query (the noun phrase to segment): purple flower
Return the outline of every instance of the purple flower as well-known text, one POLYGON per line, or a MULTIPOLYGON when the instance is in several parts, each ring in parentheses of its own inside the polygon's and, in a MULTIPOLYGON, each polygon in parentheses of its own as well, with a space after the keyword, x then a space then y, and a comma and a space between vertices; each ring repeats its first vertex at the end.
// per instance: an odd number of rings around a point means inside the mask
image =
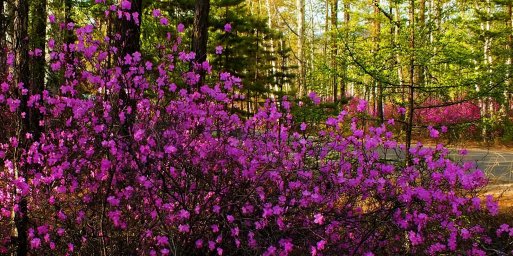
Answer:
POLYGON ((215 47, 215 50, 216 54, 220 55, 220 53, 221 55, 223 51, 223 47, 219 45, 215 47))
POLYGON ((177 27, 177 31, 180 33, 184 32, 185 28, 184 24, 180 23, 179 23, 177 27))
POLYGON ((314 215, 314 223, 321 225, 324 223, 324 218, 322 214, 320 213, 318 213, 314 215))
POLYGON ((156 9, 152 10, 152 16, 156 18, 160 17, 161 15, 161 11, 159 9, 156 9))
POLYGON ((160 20, 160 24, 166 26, 170 23, 169 22, 167 18, 163 17, 161 17, 160 20))
POLYGON ((182 233, 189 233, 190 231, 189 225, 184 224, 180 224, 178 227, 178 231, 182 233))
POLYGON ((126 0, 122 0, 121 3, 121 8, 125 10, 130 10, 131 8, 131 2, 126 0))
POLYGON ((224 26, 224 31, 227 32, 231 32, 232 28, 232 25, 230 23, 226 23, 224 26))
POLYGON ((362 112, 366 109, 367 105, 367 101, 360 99, 358 103, 357 110, 358 112, 362 112))
POLYGON ((430 126, 429 125, 428 129, 430 133, 430 137, 433 138, 438 138, 439 136, 439 131, 430 126))
POLYGON ((38 249, 41 245, 41 240, 38 238, 33 238, 32 240, 31 238, 30 245, 32 249, 38 249))
POLYGON ((312 92, 309 93, 309 97, 313 102, 315 105, 319 105, 321 100, 320 97, 318 97, 316 93, 312 91, 312 92))
POLYGON ((49 22, 52 24, 54 24, 56 21, 55 15, 51 14, 49 14, 48 17, 49 22))

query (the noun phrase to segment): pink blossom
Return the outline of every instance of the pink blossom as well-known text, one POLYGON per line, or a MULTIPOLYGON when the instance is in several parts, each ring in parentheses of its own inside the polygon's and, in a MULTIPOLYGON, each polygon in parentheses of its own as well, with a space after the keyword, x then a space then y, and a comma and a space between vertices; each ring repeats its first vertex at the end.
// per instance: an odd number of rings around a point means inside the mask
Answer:
POLYGON ((320 99, 321 101, 320 97, 318 97, 316 93, 312 91, 312 92, 309 93, 309 97, 313 102, 316 105, 320 104, 320 99))
POLYGON ((180 23, 177 25, 177 31, 180 33, 184 32, 185 28, 184 24, 180 23))
POLYGON ((232 28, 232 25, 230 23, 226 23, 224 26, 224 31, 227 32, 231 32, 232 28))
POLYGON ((160 20, 160 24, 165 26, 169 25, 169 22, 167 18, 163 17, 161 17, 160 20))
POLYGON ((219 45, 215 47, 215 53, 219 55, 223 53, 223 47, 219 45))
POLYGON ((125 10, 130 10, 131 8, 131 2, 127 0, 122 0, 121 3, 121 8, 125 10))
POLYGON ((189 225, 180 224, 178 227, 179 232, 184 233, 189 233, 190 231, 189 225))
POLYGON ((161 11, 158 9, 153 9, 152 12, 152 16, 156 18, 160 17, 161 15, 161 11))
POLYGON ((41 245, 41 240, 38 238, 33 238, 30 242, 30 247, 33 249, 38 249, 41 245))
POLYGON ((324 218, 322 214, 318 213, 314 215, 314 223, 321 225, 324 223, 324 218))
POLYGON ((357 109, 358 112, 362 112, 366 109, 367 105, 367 101, 363 100, 359 100, 358 104, 357 109))

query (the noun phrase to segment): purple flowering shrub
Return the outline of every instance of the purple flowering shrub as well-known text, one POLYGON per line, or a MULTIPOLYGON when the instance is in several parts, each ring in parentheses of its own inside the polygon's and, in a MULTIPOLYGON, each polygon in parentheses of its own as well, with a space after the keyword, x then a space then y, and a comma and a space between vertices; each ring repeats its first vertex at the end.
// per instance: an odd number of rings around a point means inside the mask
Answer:
MULTIPOLYGON (((436 255, 442 253, 483 255, 492 238, 476 216, 497 214, 497 205, 491 197, 479 198, 478 191, 487 183, 483 173, 471 164, 451 161, 445 147, 428 148, 418 144, 410 150, 412 163, 405 167, 401 148, 387 129, 387 125, 365 129, 356 116, 343 111, 337 116, 328 118, 315 136, 306 136, 307 124, 295 124, 290 111, 293 104, 285 97, 278 101, 269 100, 251 117, 244 119, 235 114, 241 86, 241 80, 225 72, 217 72, 207 63, 194 63, 192 72, 187 69, 195 53, 180 51, 180 36, 169 36, 158 62, 146 60, 137 52, 118 59, 114 65, 108 65, 108 56, 115 56, 114 49, 94 38, 91 25, 76 29, 77 42, 67 48, 50 42, 51 72, 64 72, 65 82, 55 92, 43 91, 41 95, 29 95, 28 108, 41 114, 39 139, 30 134, 17 134, 16 124, 23 115, 18 91, 24 92, 24 85, 13 85, 11 76, 3 83, 0 95, 0 112, 3 118, 0 148, 0 253, 7 253, 11 247, 12 217, 23 197, 28 201, 29 228, 28 234, 31 253, 39 255, 103 254, 110 255, 182 255, 187 254, 298 255, 422 254, 436 255), (200 71, 209 74, 208 85, 197 86, 200 71), (67 61, 73 51, 73 65, 67 61)), ((358 107, 357 112, 364 113, 364 107, 358 107)))
MULTIPOLYGON (((478 120, 481 118, 481 114, 480 109, 478 105, 472 102, 467 101, 462 103, 446 106, 434 108, 426 108, 418 110, 415 117, 416 121, 423 124, 438 125, 451 125, 456 124, 473 122, 478 120)), ((431 98, 425 101, 423 105, 428 106, 432 106, 443 105, 447 103, 445 102, 431 98)))

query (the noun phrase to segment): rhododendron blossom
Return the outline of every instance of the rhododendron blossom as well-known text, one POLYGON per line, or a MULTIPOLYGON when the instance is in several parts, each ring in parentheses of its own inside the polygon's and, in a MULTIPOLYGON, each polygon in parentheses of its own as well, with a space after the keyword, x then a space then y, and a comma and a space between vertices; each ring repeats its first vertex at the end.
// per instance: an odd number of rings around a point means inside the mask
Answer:
MULTIPOLYGON (((228 72, 220 72, 208 62, 194 63, 195 54, 181 49, 180 38, 170 32, 159 49, 162 59, 152 60, 137 52, 118 57, 112 66, 103 64, 105 52, 115 57, 117 53, 106 40, 93 38, 92 27, 74 28, 78 38, 72 43, 73 55, 56 43, 49 51, 51 72, 67 74, 64 83, 54 90, 45 90, 33 96, 30 106, 25 103, 12 80, 1 81, 0 113, 10 120, 22 120, 22 109, 40 113, 40 134, 20 134, 7 124, 0 124, 4 134, 0 143, 0 214, 0 252, 8 251, 11 243, 11 212, 20 212, 20 202, 25 199, 28 205, 31 255, 45 254, 170 255, 190 254, 303 255, 322 255, 480 254, 490 243, 488 231, 471 216, 497 214, 498 206, 493 197, 479 198, 476 192, 488 183, 482 171, 472 165, 451 160, 449 150, 441 146, 427 147, 419 143, 410 148, 412 162, 407 164, 397 152, 405 147, 395 139, 389 130, 392 120, 373 128, 358 119, 365 114, 367 102, 359 100, 356 113, 344 111, 327 119, 319 130, 306 134, 308 124, 295 121, 291 112, 294 101, 286 97, 265 100, 254 113, 241 117, 236 102, 245 97, 241 79, 228 72), (65 63, 70 57, 75 65, 65 63), (86 97, 80 90, 88 88, 86 97), (18 176, 16 170, 26 170, 18 176)), ((512 233, 511 228, 504 226, 492 232, 502 235, 512 233)), ((316 93, 310 92, 310 98, 316 105, 321 102, 316 93)), ((168 20, 155 14, 165 30, 168 20)), ((129 1, 121 1, 121 9, 130 9, 129 1)), ((229 23, 224 28, 227 33, 232 29, 229 23)), ((183 23, 176 30, 183 33, 183 23)))
POLYGON ((232 25, 230 23, 226 23, 224 26, 224 31, 227 32, 231 32, 232 28, 232 25))

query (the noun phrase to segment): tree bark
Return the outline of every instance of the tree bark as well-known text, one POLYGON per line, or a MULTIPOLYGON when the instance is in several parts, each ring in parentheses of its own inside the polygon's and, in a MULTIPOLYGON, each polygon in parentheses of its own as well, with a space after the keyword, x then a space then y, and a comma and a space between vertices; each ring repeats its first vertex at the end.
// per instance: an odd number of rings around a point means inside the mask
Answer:
MULTIPOLYGON (((341 98, 342 98, 346 97, 348 84, 347 86, 348 80, 348 65, 347 56, 344 56, 342 66, 343 72, 342 70, 341 87, 341 98)), ((350 20, 350 1, 348 0, 344 0, 343 9, 344 7, 344 20, 345 40, 349 40, 350 20)))
POLYGON ((4 0, 0 0, 0 81, 2 81, 5 79, 7 72, 7 67, 6 63, 7 51, 6 39, 7 29, 7 22, 4 5, 5 1, 4 0))
POLYGON ((306 76, 305 53, 304 47, 305 37, 305 0, 296 0, 297 16, 297 21, 298 39, 297 44, 298 42, 298 57, 299 79, 299 93, 302 98, 306 93, 306 76))
POLYGON ((338 0, 332 0, 331 5, 331 32, 332 30, 331 39, 331 64, 332 76, 333 98, 333 102, 337 102, 338 98, 338 80, 337 61, 336 61, 338 49, 337 48, 337 26, 338 18, 337 20, 338 8, 338 0))
MULTIPOLYGON (((404 80, 405 82, 403 71, 402 61, 401 54, 396 49, 395 54, 396 61, 398 80, 399 80, 400 90, 402 102, 405 102, 406 98, 405 96, 406 92, 406 86, 404 80)), ((395 26, 394 27, 394 33, 393 37, 394 43, 394 47, 397 48, 400 44, 399 37, 400 29, 398 25, 397 25, 395 26)), ((400 7, 396 1, 393 6, 394 6, 395 11, 394 16, 394 20, 396 24, 399 24, 401 15, 400 11, 400 7)))
MULTIPOLYGON (((72 22, 73 22, 72 15, 72 9, 73 5, 72 4, 72 0, 64 0, 64 9, 65 23, 68 24, 72 22)), ((74 37, 73 31, 69 30, 65 30, 65 40, 66 44, 70 44, 74 42, 75 38, 74 37)))
POLYGON ((513 65, 513 5, 511 1, 507 5, 507 22, 506 20, 508 31, 508 39, 507 46, 508 52, 507 63, 507 77, 506 88, 504 93, 505 99, 505 115, 507 116, 511 110, 511 87, 513 83, 512 79, 513 65))
MULTIPOLYGON (((277 69, 276 66, 276 60, 272 58, 271 63, 271 68, 272 66, 271 72, 273 84, 271 87, 272 90, 277 91, 278 91, 277 81, 276 74, 277 69)), ((267 21, 269 29, 273 30, 271 6, 271 2, 270 0, 266 0, 266 8, 268 19, 267 21)), ((274 40, 271 36, 270 41, 270 49, 272 53, 272 54, 276 54, 275 49, 274 40)))
MULTIPOLYGON (((121 36, 121 42, 120 57, 123 58, 128 54, 132 54, 140 51, 140 33, 141 35, 140 27, 140 23, 141 22, 137 23, 132 20, 121 19, 119 22, 118 32, 122 33, 121 36)), ((130 12, 139 14, 139 20, 142 21, 142 0, 132 0, 131 3, 131 8, 130 12)))
MULTIPOLYGON (((135 53, 140 51, 140 23, 142 20, 142 0, 131 0, 131 6, 130 13, 138 13, 139 22, 134 22, 134 19, 126 20, 125 18, 118 20, 117 26, 117 32, 121 32, 121 39, 119 48, 119 56, 116 56, 122 61, 126 55, 135 53)), ((130 94, 131 88, 127 88, 128 80, 122 84, 119 97, 123 101, 125 105, 130 106, 134 110, 136 106, 136 102, 130 98, 130 94)), ((128 135, 134 120, 133 113, 127 116, 125 124, 122 127, 122 132, 124 135, 128 135)), ((128 68, 126 65, 122 65, 124 73, 128 72, 128 68)))
MULTIPOLYGON (((330 38, 329 35, 330 27, 329 29, 330 19, 330 0, 325 0, 325 8, 324 33, 325 37, 324 38, 323 59, 324 62, 327 63, 329 62, 328 46, 330 38)), ((327 81, 328 82, 324 81, 327 85, 331 85, 331 74, 330 72, 326 75, 327 81)), ((329 95, 329 86, 325 86, 326 92, 325 90, 326 95, 329 95)))
POLYGON ((415 0, 410 0, 410 8, 409 12, 410 26, 410 36, 409 40, 410 54, 410 61, 409 84, 409 89, 407 107, 406 130, 406 137, 405 142, 406 146, 405 153, 406 157, 405 161, 407 166, 411 164, 411 155, 409 151, 411 147, 412 135, 413 126, 414 108, 414 98, 415 90, 414 92, 415 84, 415 0))
MULTIPOLYGON (((15 56, 14 77, 14 83, 18 84, 22 83, 26 89, 30 86, 28 34, 28 28, 29 6, 28 0, 16 0, 15 3, 14 28, 14 52, 15 56)), ((28 223, 27 198, 24 196, 20 196, 20 200, 18 203, 18 211, 14 213, 15 230, 14 235, 16 239, 16 255, 20 256, 24 256, 28 254, 28 223)), ((31 131, 29 116, 26 116, 19 121, 21 126, 19 130, 20 132, 18 137, 24 137, 26 133, 31 131)), ((20 92, 21 104, 21 112, 28 113, 28 108, 27 103, 28 99, 28 95, 22 95, 20 92)), ((15 178, 25 178, 25 170, 19 167, 19 161, 15 170, 15 178)))
MULTIPOLYGON (((196 53, 195 62, 197 63, 201 63, 205 61, 207 56, 208 31, 209 21, 208 19, 210 10, 210 0, 196 0, 195 5, 195 9, 193 27, 192 50, 196 53)), ((197 85, 197 88, 201 87, 204 77, 204 72, 200 72, 200 80, 197 85)))
MULTIPOLYGON (((419 0, 418 9, 419 14, 418 15, 418 19, 416 23, 416 28, 419 32, 417 36, 418 42, 416 46, 417 48, 426 46, 425 45, 426 37, 425 29, 426 19, 425 20, 426 5, 425 0, 419 0)), ((419 61, 416 65, 416 75, 415 80, 416 80, 415 84, 418 86, 424 86, 425 84, 425 71, 426 69, 424 63, 419 63, 419 61)))
MULTIPOLYGON (((374 34, 373 38, 374 48, 374 56, 377 56, 380 50, 380 41, 381 25, 379 17, 380 13, 379 7, 376 5, 374 5, 374 13, 373 30, 374 34)), ((375 99, 377 104, 376 105, 378 117, 381 123, 385 122, 384 121, 383 104, 383 85, 382 83, 379 79, 375 81, 375 82, 377 89, 377 99, 375 99)), ((379 5, 380 0, 375 0, 373 1, 377 1, 378 5, 379 5)))
MULTIPOLYGON (((484 65, 487 70, 487 74, 492 72, 491 66, 493 61, 491 53, 492 42, 492 38, 489 33, 491 28, 491 23, 490 19, 492 14, 491 13, 491 0, 486 0, 485 5, 486 20, 483 25, 481 22, 481 27, 484 33, 484 40, 483 51, 484 65)), ((489 115, 488 106, 489 101, 489 97, 485 96, 484 99, 480 99, 481 116, 485 117, 489 115)), ((487 125, 483 126, 482 135, 484 142, 488 142, 488 131, 486 126, 487 125)), ((489 79, 488 83, 488 87, 492 85, 492 81, 488 78, 489 79)), ((476 90, 479 91, 480 90, 479 86, 476 86, 476 90)))
MULTIPOLYGON (((33 10, 34 12, 32 16, 33 21, 32 22, 34 29, 33 34, 35 35, 30 39, 34 41, 33 45, 35 49, 39 49, 43 52, 41 56, 35 56, 33 59, 33 63, 31 72, 32 76, 32 85, 31 92, 39 94, 44 89, 45 81, 45 56, 46 34, 46 24, 47 26, 46 17, 46 10, 47 0, 37 0, 34 4, 33 10)), ((39 124, 33 124, 37 127, 39 124)), ((33 113, 37 115, 37 112, 33 113)))

